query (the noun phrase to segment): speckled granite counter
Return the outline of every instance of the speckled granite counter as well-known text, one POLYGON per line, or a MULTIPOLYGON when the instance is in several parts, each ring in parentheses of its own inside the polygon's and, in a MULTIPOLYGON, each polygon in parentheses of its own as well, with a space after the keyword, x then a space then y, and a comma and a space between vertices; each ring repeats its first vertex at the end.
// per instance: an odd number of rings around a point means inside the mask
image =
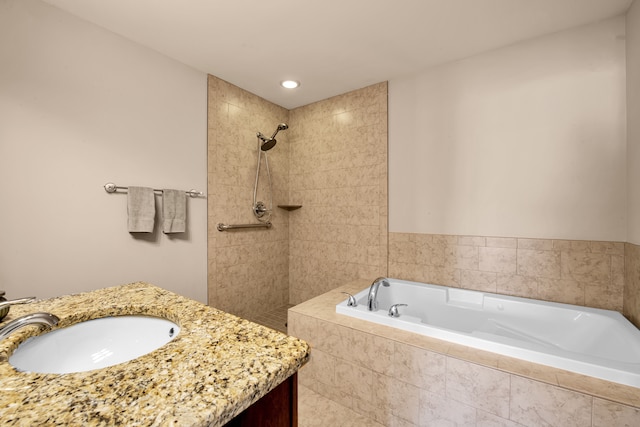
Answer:
POLYGON ((0 343, 0 424, 28 426, 59 425, 97 426, 102 425, 151 426, 222 426, 297 371, 309 359, 309 346, 304 342, 146 283, 135 283, 86 293, 60 297, 13 308, 0 326, 22 315, 38 311, 52 312, 61 319, 57 329, 86 320, 114 315, 141 314, 164 317, 179 324, 182 330, 176 338, 156 351, 126 363, 88 372, 58 375, 18 372, 8 362, 9 355, 26 337, 38 334, 38 328, 30 326, 16 332, 0 343))

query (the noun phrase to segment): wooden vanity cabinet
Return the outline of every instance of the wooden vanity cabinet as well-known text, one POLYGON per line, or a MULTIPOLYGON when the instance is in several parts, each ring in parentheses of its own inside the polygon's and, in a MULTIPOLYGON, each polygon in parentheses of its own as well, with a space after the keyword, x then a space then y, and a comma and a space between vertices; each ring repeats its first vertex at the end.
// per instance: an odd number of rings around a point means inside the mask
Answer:
POLYGON ((298 423, 297 414, 297 373, 294 374, 237 416, 223 427, 297 427, 298 423))

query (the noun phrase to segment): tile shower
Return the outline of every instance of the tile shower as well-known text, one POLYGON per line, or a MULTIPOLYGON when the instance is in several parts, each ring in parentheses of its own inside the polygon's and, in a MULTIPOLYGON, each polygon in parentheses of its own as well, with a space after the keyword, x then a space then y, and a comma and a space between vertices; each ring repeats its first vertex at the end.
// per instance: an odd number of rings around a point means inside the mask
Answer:
MULTIPOLYGON (((288 111, 264 100, 222 80, 209 76, 208 83, 208 300, 209 304, 234 314, 244 316, 265 311, 288 304, 289 260, 289 229, 287 212, 274 208, 271 229, 245 230, 230 232, 219 232, 216 227, 218 223, 242 224, 256 222, 251 209, 256 165, 257 131, 267 132, 279 123, 288 121, 288 111)), ((274 205, 284 203, 288 198, 289 145, 286 140, 290 135, 286 132, 278 137, 279 143, 268 155, 272 174, 274 205)))
POLYGON ((208 77, 208 303, 237 315, 248 317, 291 303, 296 304, 334 288, 349 280, 387 274, 387 83, 381 83, 289 111, 213 76, 208 77), (268 153, 274 189, 274 205, 303 205, 296 211, 274 208, 272 229, 218 232, 217 223, 255 223, 251 209, 256 159, 256 131, 267 132, 280 122, 289 123, 289 130, 278 135, 278 144, 268 153))

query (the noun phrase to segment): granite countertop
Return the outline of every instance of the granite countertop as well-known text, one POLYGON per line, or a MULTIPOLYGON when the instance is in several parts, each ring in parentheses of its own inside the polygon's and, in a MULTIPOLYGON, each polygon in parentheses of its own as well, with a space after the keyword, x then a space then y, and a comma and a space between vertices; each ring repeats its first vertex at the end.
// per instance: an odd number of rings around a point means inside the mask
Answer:
POLYGON ((309 347, 305 342, 146 283, 139 282, 121 286, 14 306, 0 326, 22 315, 39 311, 49 312, 61 318, 57 329, 90 319, 116 315, 141 314, 167 318, 182 327, 179 335, 160 349, 131 361, 98 370, 68 374, 41 374, 16 371, 8 362, 8 358, 15 348, 28 337, 41 333, 39 328, 31 326, 19 330, 0 342, 0 424, 32 426, 54 425, 75 426, 123 425, 134 426, 222 426, 297 371, 309 358, 309 347))

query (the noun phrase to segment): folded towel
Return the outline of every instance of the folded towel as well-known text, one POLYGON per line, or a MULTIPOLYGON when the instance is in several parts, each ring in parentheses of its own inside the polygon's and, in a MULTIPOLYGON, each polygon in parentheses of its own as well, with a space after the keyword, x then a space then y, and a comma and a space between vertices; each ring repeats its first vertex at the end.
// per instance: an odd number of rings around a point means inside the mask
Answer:
POLYGON ((186 231, 186 194, 184 191, 168 189, 163 189, 163 231, 165 234, 174 233, 181 233, 186 231))
POLYGON ((128 208, 128 229, 130 233, 135 232, 152 233, 154 228, 155 206, 155 200, 153 188, 141 187, 130 187, 128 189, 127 210, 128 208))

